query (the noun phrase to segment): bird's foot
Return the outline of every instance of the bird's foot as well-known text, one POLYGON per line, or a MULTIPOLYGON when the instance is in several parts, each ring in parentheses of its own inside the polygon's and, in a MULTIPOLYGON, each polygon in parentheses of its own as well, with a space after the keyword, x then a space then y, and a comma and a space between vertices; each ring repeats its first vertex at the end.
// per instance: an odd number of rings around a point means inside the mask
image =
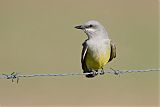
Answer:
POLYGON ((103 69, 103 67, 100 73, 100 75, 104 75, 105 73, 103 69))
POLYGON ((98 71, 97 70, 94 72, 93 73, 95 76, 98 75, 98 71))

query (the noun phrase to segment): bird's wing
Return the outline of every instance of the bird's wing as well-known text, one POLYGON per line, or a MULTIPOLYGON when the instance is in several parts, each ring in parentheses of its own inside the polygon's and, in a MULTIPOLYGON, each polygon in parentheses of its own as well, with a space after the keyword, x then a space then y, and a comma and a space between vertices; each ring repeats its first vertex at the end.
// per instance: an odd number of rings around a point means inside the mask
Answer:
POLYGON ((111 41, 110 42, 111 50, 110 54, 110 58, 108 62, 109 62, 114 58, 116 57, 116 48, 115 44, 111 41))
POLYGON ((89 70, 88 69, 86 65, 86 63, 85 59, 88 48, 86 41, 87 41, 87 40, 82 44, 83 48, 82 50, 81 59, 82 69, 85 71, 89 70))

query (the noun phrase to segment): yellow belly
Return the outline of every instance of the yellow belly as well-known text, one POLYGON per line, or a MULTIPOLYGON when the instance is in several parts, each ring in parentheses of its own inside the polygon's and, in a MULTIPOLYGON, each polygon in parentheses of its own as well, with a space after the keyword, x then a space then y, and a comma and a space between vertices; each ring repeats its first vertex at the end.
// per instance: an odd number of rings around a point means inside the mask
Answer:
POLYGON ((97 70, 103 68, 106 63, 107 65, 108 60, 109 62, 110 54, 110 50, 109 48, 107 52, 103 52, 99 54, 99 53, 96 54, 95 52, 93 55, 93 52, 87 51, 86 56, 86 64, 89 69, 97 70))

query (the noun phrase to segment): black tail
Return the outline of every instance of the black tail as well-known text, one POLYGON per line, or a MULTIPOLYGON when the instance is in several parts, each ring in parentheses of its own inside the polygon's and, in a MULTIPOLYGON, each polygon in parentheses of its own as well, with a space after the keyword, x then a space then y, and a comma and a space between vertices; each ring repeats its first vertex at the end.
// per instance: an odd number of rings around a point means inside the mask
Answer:
POLYGON ((84 75, 88 78, 93 78, 94 77, 98 74, 97 71, 95 72, 91 70, 92 71, 85 71, 82 73, 91 73, 89 74, 84 75))

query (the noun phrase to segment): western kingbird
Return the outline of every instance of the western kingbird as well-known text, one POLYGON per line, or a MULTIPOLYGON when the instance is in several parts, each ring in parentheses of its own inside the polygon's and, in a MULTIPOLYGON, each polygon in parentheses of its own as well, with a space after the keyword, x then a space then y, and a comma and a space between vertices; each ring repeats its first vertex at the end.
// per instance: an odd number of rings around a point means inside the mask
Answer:
POLYGON ((84 73, 89 73, 91 74, 87 74, 86 77, 93 77, 97 75, 98 73, 98 69, 101 69, 101 73, 99 74, 104 74, 103 67, 114 58, 116 57, 116 48, 112 41, 109 39, 108 34, 104 27, 97 21, 93 20, 87 22, 86 23, 81 25, 75 26, 75 28, 83 30, 86 34, 88 38, 89 39, 86 39, 82 45, 83 47, 81 56, 81 60, 82 68, 84 73))

